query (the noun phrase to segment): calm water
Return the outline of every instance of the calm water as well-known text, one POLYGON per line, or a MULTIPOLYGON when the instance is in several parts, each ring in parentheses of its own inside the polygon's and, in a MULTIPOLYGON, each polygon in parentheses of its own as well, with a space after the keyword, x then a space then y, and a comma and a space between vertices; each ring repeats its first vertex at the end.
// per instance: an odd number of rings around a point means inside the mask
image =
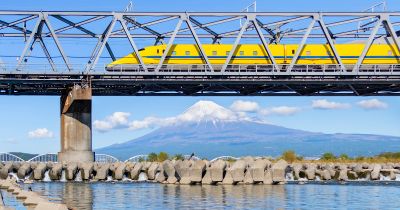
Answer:
MULTIPOLYGON (((32 185, 33 190, 37 191, 55 201, 65 203, 77 209, 189 209, 307 209, 400 209, 400 184, 381 182, 377 184, 373 183, 329 184, 311 184, 301 185, 293 184, 268 186, 270 185, 248 185, 226 186, 189 186, 167 185, 147 183, 59 183, 36 183, 32 185)), ((6 204, 11 205, 18 209, 25 209, 11 196, 7 196, 4 192, 6 204)))

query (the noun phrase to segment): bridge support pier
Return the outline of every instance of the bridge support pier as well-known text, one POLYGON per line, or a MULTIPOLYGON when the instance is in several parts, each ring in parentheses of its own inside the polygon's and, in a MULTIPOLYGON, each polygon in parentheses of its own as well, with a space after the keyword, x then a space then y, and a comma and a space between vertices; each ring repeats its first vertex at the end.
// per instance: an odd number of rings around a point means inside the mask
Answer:
POLYGON ((89 86, 85 87, 86 86, 75 85, 64 92, 61 97, 61 150, 58 154, 58 161, 60 162, 64 161, 69 162, 94 162, 94 154, 92 150, 92 128, 91 130, 92 122, 91 116, 92 96, 92 91, 89 86))

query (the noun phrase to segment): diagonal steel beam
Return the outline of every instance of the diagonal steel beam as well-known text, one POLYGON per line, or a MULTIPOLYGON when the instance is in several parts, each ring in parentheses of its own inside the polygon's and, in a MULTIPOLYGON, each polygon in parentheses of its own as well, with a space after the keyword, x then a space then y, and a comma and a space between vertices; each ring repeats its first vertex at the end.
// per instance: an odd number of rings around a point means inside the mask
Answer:
MULTIPOLYGON (((75 23, 61 16, 56 15, 52 17, 54 17, 59 20, 69 25, 70 26, 68 26, 58 30, 59 32, 65 30, 63 31, 68 30, 71 28, 76 28, 77 29, 83 32, 92 36, 92 37, 96 37, 96 34, 93 32, 81 26, 81 25, 85 24, 101 19, 105 18, 105 16, 96 17, 77 23, 75 23), (69 28, 67 27, 71 27, 69 28)), ((113 61, 117 60, 116 59, 112 50, 108 42, 106 44, 106 48, 109 54, 113 61)), ((57 30, 55 30, 55 33, 57 33, 57 30)))
MULTIPOLYGON (((208 27, 206 26, 202 26, 204 25, 195 19, 191 17, 189 17, 190 22, 194 23, 196 26, 202 29, 216 37, 218 36, 218 33, 217 33, 208 27)), ((188 28, 191 30, 193 29, 188 28)))
POLYGON ((232 57, 236 50, 242 36, 246 29, 249 24, 249 19, 250 18, 246 17, 246 20, 239 32, 238 36, 237 36, 235 41, 229 54, 224 64, 221 69, 221 72, 225 72, 225 71, 229 64, 232 58, 232 57))
MULTIPOLYGON (((207 27, 224 23, 229 22, 240 19, 244 18, 244 16, 242 15, 240 16, 238 16, 227 18, 224 19, 211 22, 202 24, 203 27, 207 27)), ((184 28, 179 30, 179 33, 190 31, 190 29, 188 28, 184 28)), ((162 36, 170 36, 173 32, 171 31, 169 32, 163 33, 162 36)), ((200 28, 199 26, 195 26, 194 29, 196 29, 200 28)), ((238 31, 234 31, 237 32, 234 34, 238 33, 239 29, 238 31)), ((221 34, 217 35, 220 36, 221 34)))
POLYGON ((372 44, 378 31, 381 26, 382 22, 382 20, 379 16, 379 20, 377 22, 370 35, 369 38, 368 38, 364 48, 357 61, 354 67, 353 68, 353 72, 355 72, 359 70, 359 66, 360 67, 372 44))
POLYGON ((383 22, 382 22, 385 27, 386 31, 389 33, 395 44, 397 48, 399 54, 400 52, 400 41, 395 30, 394 29, 394 28, 389 18, 389 16, 384 16, 383 22))
POLYGON ((34 39, 37 32, 40 24, 41 24, 43 15, 41 14, 39 14, 35 25, 26 43, 22 53, 18 60, 18 62, 16 66, 16 70, 21 70, 19 69, 22 63, 23 61, 24 63, 25 56, 31 44, 34 39))
MULTIPOLYGON (((98 20, 106 18, 106 16, 98 16, 79 22, 75 23, 61 16, 57 15, 56 15, 52 17, 54 17, 65 23, 66 23, 70 26, 66 26, 62 28, 60 28, 55 30, 55 33, 60 33, 71 29, 76 28, 82 31, 87 29, 81 27, 81 26, 98 20)), ((88 29, 87 31, 89 35, 91 33, 88 29)))
POLYGON ((259 25, 258 21, 256 19, 252 19, 252 22, 259 36, 260 40, 261 40, 265 50, 266 50, 268 57, 274 67, 275 70, 278 71, 279 71, 279 68, 272 53, 269 48, 268 43, 267 43, 259 25))
MULTIPOLYGON (((141 24, 142 27, 147 26, 149 26, 165 22, 176 19, 177 18, 179 17, 177 16, 172 16, 164 18, 149 22, 141 24)), ((110 34, 114 35, 117 34, 124 31, 122 30, 124 29, 119 29, 114 31, 110 34)), ((129 32, 131 30, 132 30, 140 28, 140 27, 136 25, 134 26, 128 27, 129 32)))
POLYGON ((44 21, 51 34, 54 41, 65 63, 69 71, 73 70, 72 69, 72 67, 67 56, 64 51, 64 50, 61 45, 55 32, 49 20, 47 15, 44 15, 43 18, 44 21))
POLYGON ((162 66, 164 62, 164 61, 168 54, 176 36, 181 26, 183 21, 182 17, 180 17, 180 18, 171 37, 169 40, 165 50, 155 70, 155 72, 158 72, 162 66))
POLYGON ((157 36, 161 36, 161 34, 154 30, 146 26, 142 26, 142 24, 130 18, 125 16, 125 17, 122 18, 124 19, 130 23, 132 23, 132 24, 137 26, 150 33, 157 36))
POLYGON ((16 26, 17 24, 31 20, 37 18, 37 16, 36 15, 33 15, 29 16, 25 18, 20 19, 13 22, 7 23, 9 22, 1 21, 0 19, 0 23, 4 25, 2 26, 0 26, 0 30, 11 27, 11 28, 15 28, 13 29, 24 32, 30 33, 32 32, 28 30, 24 30, 23 28, 16 26))
POLYGON ((199 49, 201 54, 207 65, 212 72, 214 71, 213 67, 209 61, 207 54, 205 52, 204 48, 203 48, 201 43, 197 35, 195 29, 194 31, 193 27, 190 22, 190 17, 188 14, 185 18, 185 23, 186 21, 187 25, 190 30, 192 35, 195 40, 196 44, 199 49))
POLYGON ((307 29, 307 30, 304 35, 299 46, 298 47, 287 70, 289 73, 292 70, 298 59, 303 49, 308 37, 312 30, 314 26, 316 21, 315 17, 313 17, 310 24, 307 29))
POLYGON ((326 26, 323 20, 323 16, 319 16, 318 18, 318 22, 331 49, 338 64, 339 64, 342 71, 346 71, 346 69, 338 52, 332 39, 331 33, 327 27, 326 26))
POLYGON ((105 46, 110 35, 114 27, 117 20, 117 19, 114 15, 112 20, 109 24, 106 29, 103 33, 101 37, 99 37, 98 43, 93 51, 92 55, 87 64, 85 70, 88 71, 92 70, 97 63, 105 46))
POLYGON ((118 21, 119 21, 128 39, 130 44, 134 51, 135 55, 139 61, 139 62, 144 70, 147 71, 147 68, 143 60, 135 43, 132 38, 130 33, 128 29, 127 30, 126 21, 121 17, 119 17, 118 21))
POLYGON ((42 49, 43 49, 44 53, 47 58, 49 63, 50 63, 51 66, 53 71, 57 71, 56 65, 55 64, 48 49, 45 44, 42 38, 43 37, 40 37, 37 39, 40 44, 42 49))

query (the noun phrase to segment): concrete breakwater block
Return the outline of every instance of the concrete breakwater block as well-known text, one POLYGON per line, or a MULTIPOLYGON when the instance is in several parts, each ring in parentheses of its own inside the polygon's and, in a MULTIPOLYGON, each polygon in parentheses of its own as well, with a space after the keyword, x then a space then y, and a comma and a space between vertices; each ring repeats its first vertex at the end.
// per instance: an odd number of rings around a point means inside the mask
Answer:
POLYGON ((50 168, 52 168, 49 171, 49 176, 51 180, 60 180, 61 178, 63 168, 63 164, 61 163, 53 163, 50 168))
POLYGON ((27 162, 23 162, 18 169, 17 174, 18 178, 20 179, 24 179, 28 174, 32 172, 31 163, 27 162))
POLYGON ((107 163, 97 163, 94 165, 94 169, 96 172, 96 174, 94 178, 96 180, 106 180, 108 175, 111 164, 107 163))
POLYGON ((286 174, 286 170, 288 166, 288 163, 284 160, 280 159, 282 160, 280 160, 272 165, 271 172, 272 170, 272 181, 277 183, 281 182, 285 182, 286 180, 285 178, 286 174))
POLYGON ((212 163, 211 164, 210 169, 209 167, 211 179, 214 182, 222 182, 224 178, 224 173, 227 167, 227 163, 225 161, 221 160, 218 160, 212 163))

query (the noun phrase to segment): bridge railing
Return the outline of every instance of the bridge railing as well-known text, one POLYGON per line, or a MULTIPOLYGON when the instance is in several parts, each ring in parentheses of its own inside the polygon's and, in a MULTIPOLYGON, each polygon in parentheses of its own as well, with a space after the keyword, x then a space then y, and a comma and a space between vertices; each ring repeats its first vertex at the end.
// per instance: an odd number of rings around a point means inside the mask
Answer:
POLYGON ((0 162, 22 162, 25 161, 21 158, 15 155, 8 153, 0 153, 0 162))
POLYGON ((95 162, 102 163, 109 163, 120 162, 120 160, 113 156, 105 154, 95 154, 95 162))
POLYGON ((42 154, 34 157, 27 161, 28 162, 58 162, 58 155, 53 153, 49 153, 45 154, 42 154))
POLYGON ((269 75, 300 75, 309 74, 332 75, 380 75, 384 74, 393 75, 400 75, 400 64, 365 64, 361 65, 357 68, 353 65, 345 65, 345 69, 341 69, 339 65, 333 64, 307 64, 303 65, 299 64, 295 65, 290 71, 288 69, 289 65, 277 65, 278 69, 273 65, 265 64, 243 65, 245 64, 235 65, 228 65, 225 71, 221 73, 222 65, 213 65, 213 71, 211 71, 207 65, 201 64, 172 64, 164 65, 156 72, 156 65, 147 65, 147 70, 143 69, 141 65, 131 64, 122 64, 110 66, 106 64, 97 65, 97 67, 90 71, 85 71, 85 65, 81 64, 76 64, 72 65, 72 69, 68 70, 64 65, 60 64, 53 67, 48 64, 24 64, 22 68, 16 69, 15 66, 0 63, 0 73, 11 74, 75 74, 122 74, 134 75, 147 74, 155 74, 159 75, 168 74, 182 74, 205 75, 213 74, 224 75, 237 75, 246 74, 269 75))

